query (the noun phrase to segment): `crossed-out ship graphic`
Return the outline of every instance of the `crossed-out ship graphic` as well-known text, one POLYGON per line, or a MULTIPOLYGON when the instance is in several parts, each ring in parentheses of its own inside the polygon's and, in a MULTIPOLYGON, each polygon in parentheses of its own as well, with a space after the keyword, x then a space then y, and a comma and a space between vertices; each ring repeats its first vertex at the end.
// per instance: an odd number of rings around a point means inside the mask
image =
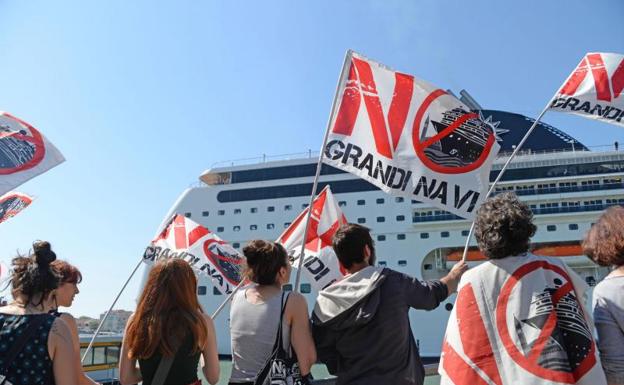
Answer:
MULTIPOLYGON (((31 160, 34 156, 36 150, 35 145, 26 141, 14 138, 10 134, 14 132, 7 126, 0 125, 0 135, 9 135, 5 137, 0 138, 0 168, 5 169, 9 169, 21 166, 31 160)), ((20 134, 26 135, 26 131, 20 131, 20 134)))
MULTIPOLYGON (((462 123, 452 132, 429 146, 424 151, 425 155, 432 161, 437 164, 448 167, 460 167, 468 165, 477 160, 483 152, 487 143, 489 136, 493 134, 498 122, 492 123, 487 120, 479 118, 471 118, 462 123)), ((432 120, 430 122, 437 133, 444 131, 445 129, 466 114, 471 113, 459 107, 444 112, 440 122, 432 120)), ((429 117, 424 126, 428 127, 429 117)), ((423 130, 424 135, 427 130, 423 130)))
POLYGON ((555 287, 546 287, 542 292, 533 293, 529 314, 531 315, 525 319, 520 320, 514 316, 515 327, 523 353, 527 356, 534 348, 538 338, 530 340, 527 334, 533 335, 542 330, 550 314, 554 311, 556 315, 556 325, 539 356, 537 363, 544 368, 558 371, 571 372, 575 370, 591 352, 592 344, 591 333, 584 317, 579 303, 573 291, 567 293, 554 305, 551 297, 561 285, 560 279, 555 279, 555 287))

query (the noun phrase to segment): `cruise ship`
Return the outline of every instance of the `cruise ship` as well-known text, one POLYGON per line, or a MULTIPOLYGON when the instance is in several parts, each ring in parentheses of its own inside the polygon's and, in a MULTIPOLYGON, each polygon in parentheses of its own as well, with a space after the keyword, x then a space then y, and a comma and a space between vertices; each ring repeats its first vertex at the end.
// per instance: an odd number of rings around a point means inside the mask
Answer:
MULTIPOLYGON (((585 233, 606 207, 624 203, 624 152, 619 152, 614 148, 590 149, 561 130, 541 122, 504 175, 496 191, 513 191, 529 204, 534 213, 538 230, 533 239, 532 249, 535 253, 563 258, 592 287, 608 273, 608 269, 597 266, 581 253, 580 243, 585 233)), ((266 157, 251 161, 218 164, 201 174, 198 181, 182 193, 164 218, 170 218, 173 213, 182 214, 205 226, 239 250, 250 240, 259 238, 275 240, 308 203, 318 158, 314 153, 275 159, 266 157)), ((377 250, 378 264, 425 280, 438 279, 446 274, 452 264, 459 261, 471 222, 418 201, 387 195, 361 178, 323 164, 318 191, 329 184, 348 220, 371 228, 377 250)), ((439 358, 444 332, 456 296, 451 296, 432 311, 410 311, 410 322, 422 356, 434 361, 439 358)), ((473 104, 470 108, 479 112, 494 123, 500 140, 501 150, 489 177, 493 181, 507 158, 535 120, 516 113, 494 110, 484 110, 473 104)), ((197 295, 206 312, 211 313, 227 298, 212 286, 209 278, 201 277, 197 295)), ((220 354, 230 355, 229 307, 215 319, 220 354)), ((311 308, 317 295, 303 273, 299 291, 305 295, 311 308)), ((469 264, 476 265, 485 259, 474 246, 474 239, 468 255, 469 264)))

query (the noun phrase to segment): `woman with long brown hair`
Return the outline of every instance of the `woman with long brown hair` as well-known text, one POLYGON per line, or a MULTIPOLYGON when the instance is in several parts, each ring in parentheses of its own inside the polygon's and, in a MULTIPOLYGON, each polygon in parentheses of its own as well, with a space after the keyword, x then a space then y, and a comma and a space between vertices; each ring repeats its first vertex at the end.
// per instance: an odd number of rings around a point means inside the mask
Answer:
POLYGON ((214 325, 210 317, 203 312, 196 295, 197 287, 197 279, 189 264, 185 261, 178 259, 166 259, 158 262, 151 270, 137 306, 136 311, 128 321, 123 341, 120 362, 120 376, 122 385, 135 384, 142 381, 143 385, 150 385, 157 380, 155 376, 161 365, 168 361, 170 365, 170 370, 159 369, 165 379, 163 383, 170 385, 180 385, 201 384, 197 376, 197 370, 200 353, 203 358, 203 374, 212 385, 217 383, 219 375, 219 366, 214 325))
POLYGON ((14 301, 6 306, 0 307, 0 374, 6 376, 7 382, 16 385, 77 385, 77 372, 75 368, 77 354, 72 348, 70 330, 64 321, 48 313, 56 308, 56 293, 60 284, 60 276, 50 265, 56 258, 56 254, 52 251, 49 242, 38 241, 33 244, 33 253, 29 256, 18 256, 12 260, 13 271, 11 277, 12 294, 14 301))

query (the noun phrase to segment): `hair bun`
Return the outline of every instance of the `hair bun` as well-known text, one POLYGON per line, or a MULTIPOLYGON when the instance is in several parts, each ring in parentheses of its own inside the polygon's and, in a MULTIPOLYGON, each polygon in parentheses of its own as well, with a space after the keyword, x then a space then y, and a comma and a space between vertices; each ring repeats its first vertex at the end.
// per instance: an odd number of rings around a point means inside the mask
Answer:
POLYGON ((33 249, 36 263, 41 266, 49 265, 52 262, 56 260, 56 254, 51 250, 51 246, 49 242, 45 241, 35 241, 33 244, 33 249))

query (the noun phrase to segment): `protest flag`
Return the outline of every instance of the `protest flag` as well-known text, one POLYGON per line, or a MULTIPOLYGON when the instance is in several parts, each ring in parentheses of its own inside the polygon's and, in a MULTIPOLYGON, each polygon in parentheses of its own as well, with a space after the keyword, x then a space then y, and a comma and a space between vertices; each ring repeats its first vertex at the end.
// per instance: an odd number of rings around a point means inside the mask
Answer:
POLYGON ((304 240, 304 230, 305 220, 309 207, 305 208, 279 237, 276 242, 281 243, 291 257, 291 263, 295 266, 301 256, 300 247, 303 241, 305 245, 302 267, 309 277, 315 289, 320 290, 334 282, 341 279, 345 274, 345 270, 341 267, 332 247, 332 238, 341 225, 346 224, 347 220, 334 197, 328 184, 313 201, 309 227, 304 240))
POLYGON ((62 163, 65 159, 52 143, 47 140, 40 132, 28 123, 5 112, 0 112, 0 194, 7 193, 30 179, 62 163))
POLYGON ((498 260, 496 264, 485 263, 465 273, 461 280, 456 302, 449 319, 443 344, 439 371, 441 375, 441 385, 510 384, 537 385, 546 384, 605 385, 606 382, 592 334, 593 324, 583 303, 587 285, 576 273, 560 260, 530 254, 522 258, 506 258, 498 260), (486 281, 477 277, 489 277, 486 281))
POLYGON ((325 163, 358 176, 368 181, 387 193, 406 197, 430 204, 465 218, 473 218, 488 188, 491 165, 499 150, 495 130, 489 121, 470 109, 451 94, 414 76, 392 70, 381 64, 349 50, 346 67, 343 71, 339 87, 339 97, 335 100, 329 135, 322 153, 325 163))
POLYGON ((207 229, 186 217, 176 214, 165 228, 147 247, 143 255, 143 261, 148 264, 152 264, 159 259, 166 258, 178 258, 186 260, 198 274, 203 274, 209 277, 220 292, 224 294, 229 294, 242 282, 242 265, 245 258, 229 244, 207 229))
POLYGON ((34 198, 22 193, 16 192, 10 192, 0 197, 0 223, 1 223, 13 217, 18 214, 27 207, 31 204, 34 198))
POLYGON ((553 111, 566 112, 617 125, 624 126, 624 55, 612 53, 587 53, 557 93, 551 102, 550 107, 553 111))

